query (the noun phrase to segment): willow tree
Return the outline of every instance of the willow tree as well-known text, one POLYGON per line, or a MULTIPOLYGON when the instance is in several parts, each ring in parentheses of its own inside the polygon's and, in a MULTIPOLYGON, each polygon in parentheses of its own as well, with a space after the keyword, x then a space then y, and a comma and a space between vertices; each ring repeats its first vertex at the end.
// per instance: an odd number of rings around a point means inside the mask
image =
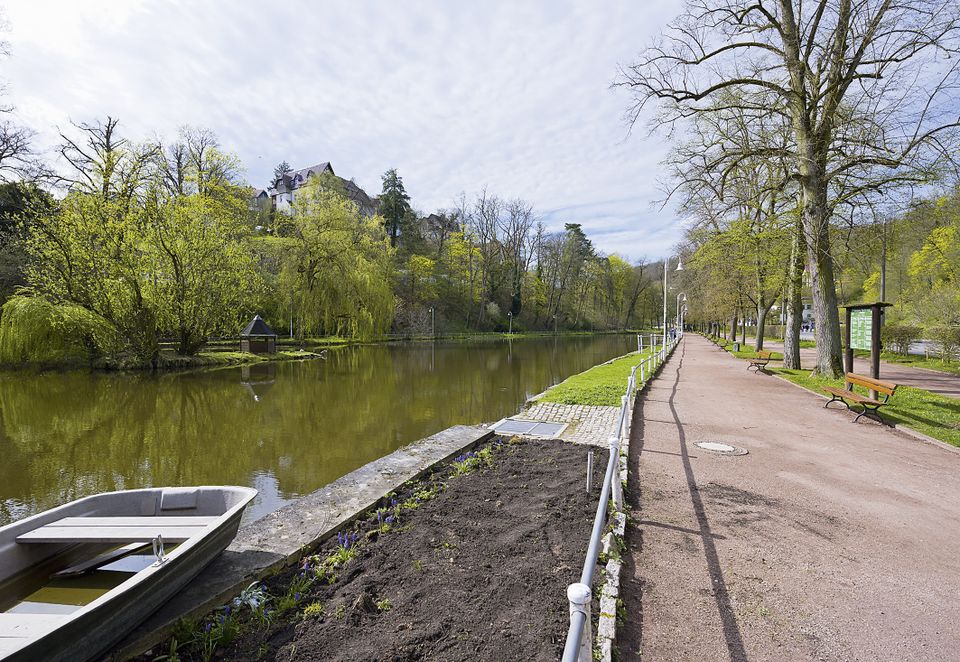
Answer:
MULTIPOLYGON (((817 346, 817 372, 835 375, 842 372, 840 331, 830 233, 831 218, 837 202, 836 179, 847 178, 841 196, 850 197, 926 180, 955 154, 958 63, 956 56, 960 39, 960 5, 951 0, 821 0, 691 0, 663 37, 647 48, 634 63, 622 69, 618 84, 631 90, 633 100, 627 116, 630 124, 637 122, 651 103, 660 107, 654 123, 677 130, 689 118, 718 110, 732 103, 751 112, 779 112, 789 124, 791 141, 781 149, 761 146, 763 155, 774 151, 791 162, 791 176, 801 190, 801 217, 811 275, 817 346)), ((727 158, 737 160, 744 155, 733 151, 727 158)))
POLYGON ((381 217, 364 218, 355 204, 330 187, 318 183, 300 188, 289 225, 289 235, 293 240, 287 255, 282 277, 294 295, 303 324, 310 329, 329 334, 360 338, 367 338, 384 333, 389 329, 394 313, 394 298, 392 288, 392 265, 393 253, 381 217))

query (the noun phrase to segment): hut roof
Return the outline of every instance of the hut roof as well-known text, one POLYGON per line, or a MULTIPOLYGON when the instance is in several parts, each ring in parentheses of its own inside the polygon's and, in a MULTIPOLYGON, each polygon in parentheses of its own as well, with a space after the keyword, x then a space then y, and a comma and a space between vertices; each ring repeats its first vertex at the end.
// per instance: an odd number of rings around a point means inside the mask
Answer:
POLYGON ((256 315, 244 329, 241 334, 241 337, 277 337, 277 334, 270 329, 270 328, 260 316, 256 315))

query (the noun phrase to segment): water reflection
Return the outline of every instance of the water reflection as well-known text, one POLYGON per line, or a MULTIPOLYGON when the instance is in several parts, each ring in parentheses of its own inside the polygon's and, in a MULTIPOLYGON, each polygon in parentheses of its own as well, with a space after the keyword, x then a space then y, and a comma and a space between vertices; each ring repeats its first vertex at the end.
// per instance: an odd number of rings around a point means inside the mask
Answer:
POLYGON ((456 343, 446 342, 350 347, 328 352, 327 359, 296 363, 265 364, 187 374, 0 373, 0 525, 85 495, 103 491, 160 485, 237 484, 255 486, 261 494, 248 511, 255 518, 403 445, 454 424, 491 421, 513 413, 528 398, 565 377, 633 348, 629 335, 456 343))

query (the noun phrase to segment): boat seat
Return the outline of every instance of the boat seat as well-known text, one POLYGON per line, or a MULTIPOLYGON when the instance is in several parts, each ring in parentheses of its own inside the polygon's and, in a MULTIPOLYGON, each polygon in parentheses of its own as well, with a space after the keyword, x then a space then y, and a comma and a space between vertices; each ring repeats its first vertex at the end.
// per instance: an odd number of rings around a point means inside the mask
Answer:
POLYGON ((206 527, 216 522, 218 517, 131 517, 120 516, 116 517, 69 517, 60 519, 16 537, 17 543, 121 543, 148 542, 161 535, 166 542, 183 542, 195 536, 203 534, 206 527))
POLYGON ((17 651, 39 638, 57 629, 72 617, 68 615, 42 614, 0 613, 0 657, 4 657, 17 651))

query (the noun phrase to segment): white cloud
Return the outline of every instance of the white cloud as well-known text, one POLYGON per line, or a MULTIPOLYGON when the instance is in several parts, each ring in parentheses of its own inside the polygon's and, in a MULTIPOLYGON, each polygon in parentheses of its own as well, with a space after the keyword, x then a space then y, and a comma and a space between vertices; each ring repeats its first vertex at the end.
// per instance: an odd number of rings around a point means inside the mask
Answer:
POLYGON ((379 190, 382 171, 397 167, 417 207, 426 211, 451 205, 461 191, 472 192, 484 187, 506 197, 520 196, 533 202, 553 228, 579 221, 600 249, 634 258, 663 256, 680 235, 673 215, 659 209, 658 164, 664 146, 636 135, 628 139, 622 119, 627 97, 609 88, 618 63, 628 62, 677 10, 679 2, 516 2, 452 3, 440 1, 339 3, 293 2, 271 5, 250 1, 64 2, 15 3, 7 8, 12 56, 2 64, 13 104, 49 146, 56 141, 56 127, 113 114, 130 137, 171 136, 182 123, 209 127, 245 162, 251 183, 264 184, 276 163, 285 159, 296 168, 329 159, 340 175, 352 177, 372 194, 379 190))

